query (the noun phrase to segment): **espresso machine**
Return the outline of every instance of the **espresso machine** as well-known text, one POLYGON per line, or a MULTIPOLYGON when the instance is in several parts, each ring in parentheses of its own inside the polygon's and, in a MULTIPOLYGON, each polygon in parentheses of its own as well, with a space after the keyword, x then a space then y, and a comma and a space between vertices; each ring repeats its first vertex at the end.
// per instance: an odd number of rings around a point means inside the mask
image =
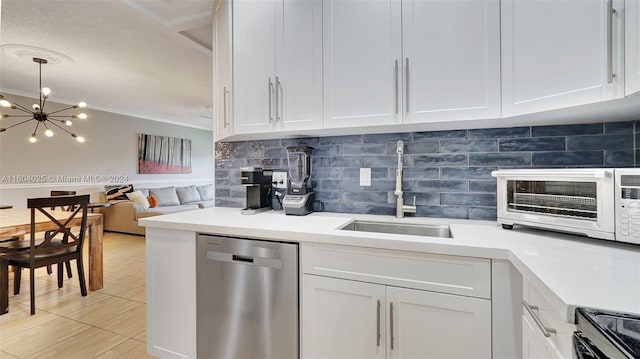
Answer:
POLYGON ((273 171, 260 168, 250 167, 244 167, 240 169, 241 184, 246 187, 246 208, 241 210, 241 214, 253 214, 271 209, 271 203, 270 199, 272 182, 273 171))
POLYGON ((292 147, 287 147, 287 154, 289 171, 287 187, 287 193, 283 199, 282 206, 286 215, 305 215, 313 212, 314 193, 311 187, 310 181, 311 169, 311 154, 314 147, 304 146, 296 146, 292 147))

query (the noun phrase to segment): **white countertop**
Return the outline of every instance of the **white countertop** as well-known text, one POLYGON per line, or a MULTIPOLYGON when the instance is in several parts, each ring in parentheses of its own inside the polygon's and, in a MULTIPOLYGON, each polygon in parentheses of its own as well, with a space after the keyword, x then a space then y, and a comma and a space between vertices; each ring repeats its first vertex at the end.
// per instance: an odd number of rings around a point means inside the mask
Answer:
POLYGON ((636 314, 640 315, 640 246, 613 242, 519 227, 513 230, 505 230, 496 222, 415 217, 400 219, 389 216, 329 213, 315 213, 305 216, 287 216, 282 212, 271 211, 253 215, 241 215, 238 208, 211 208, 140 219, 138 224, 148 227, 171 229, 241 237, 302 242, 311 242, 391 249, 509 260, 523 275, 526 279, 547 287, 556 295, 555 302, 563 306, 565 319, 573 323, 575 307, 588 307, 636 314), (449 224, 453 238, 444 238, 338 230, 354 219, 359 219, 391 222, 449 224))

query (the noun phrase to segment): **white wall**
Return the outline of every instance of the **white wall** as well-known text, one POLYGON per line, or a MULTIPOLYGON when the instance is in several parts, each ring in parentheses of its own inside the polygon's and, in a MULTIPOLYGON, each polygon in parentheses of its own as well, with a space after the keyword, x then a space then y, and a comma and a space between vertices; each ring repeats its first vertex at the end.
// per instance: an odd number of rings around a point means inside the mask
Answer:
MULTIPOLYGON (((213 136, 212 131, 198 129, 88 109, 89 118, 85 120, 75 119, 73 125, 68 129, 86 138, 86 143, 78 143, 69 135, 58 129, 53 128, 56 134, 51 138, 46 138, 41 125, 38 131, 38 142, 34 144, 27 141, 35 126, 35 120, 0 133, 0 204, 7 204, 24 209, 28 197, 48 196, 51 189, 75 190, 79 193, 92 193, 92 201, 97 201, 99 191, 103 190, 105 184, 131 183, 139 187, 161 187, 171 185, 213 183, 213 136), (140 133, 178 137, 192 140, 192 174, 137 174, 137 135, 140 133), (90 177, 97 180, 102 176, 104 180, 96 182, 75 182, 78 175, 81 179, 90 177)), ((11 95, 16 102, 26 105, 38 101, 11 95)), ((16 123, 16 119, 1 119, 0 128, 16 123)), ((57 108, 58 104, 51 104, 51 109, 57 108)))

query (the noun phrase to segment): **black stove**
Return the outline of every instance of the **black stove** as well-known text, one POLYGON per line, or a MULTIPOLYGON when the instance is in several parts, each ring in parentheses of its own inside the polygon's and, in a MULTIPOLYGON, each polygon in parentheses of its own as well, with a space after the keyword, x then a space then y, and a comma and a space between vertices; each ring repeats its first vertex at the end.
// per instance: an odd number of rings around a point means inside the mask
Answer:
POLYGON ((599 359, 603 358, 616 359, 620 358, 623 359, 631 358, 640 359, 640 316, 627 314, 590 309, 578 308, 576 311, 576 321, 578 331, 574 333, 573 339, 574 343, 574 357, 578 359, 599 359))

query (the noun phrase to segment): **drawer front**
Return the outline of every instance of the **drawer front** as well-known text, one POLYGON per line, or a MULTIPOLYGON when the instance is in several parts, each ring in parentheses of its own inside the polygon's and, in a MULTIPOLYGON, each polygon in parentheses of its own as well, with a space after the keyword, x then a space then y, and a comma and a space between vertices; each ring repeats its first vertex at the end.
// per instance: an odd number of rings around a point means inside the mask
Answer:
POLYGON ((525 279, 523 285, 523 313, 528 315, 532 318, 537 330, 543 336, 545 332, 549 335, 546 339, 554 349, 560 353, 562 358, 572 359, 572 341, 571 336, 576 329, 575 325, 567 322, 562 315, 565 309, 553 304, 552 297, 552 293, 546 287, 537 286, 525 279))
POLYGON ((491 269, 490 260, 479 258, 429 254, 425 253, 388 250, 347 246, 306 243, 301 246, 301 268, 304 273, 376 283, 401 287, 490 299, 491 295, 491 269))
POLYGON ((523 350, 522 359, 539 359, 543 358, 548 359, 563 359, 561 354, 552 343, 549 339, 545 337, 539 329, 534 319, 525 311, 522 317, 523 345, 523 350))

